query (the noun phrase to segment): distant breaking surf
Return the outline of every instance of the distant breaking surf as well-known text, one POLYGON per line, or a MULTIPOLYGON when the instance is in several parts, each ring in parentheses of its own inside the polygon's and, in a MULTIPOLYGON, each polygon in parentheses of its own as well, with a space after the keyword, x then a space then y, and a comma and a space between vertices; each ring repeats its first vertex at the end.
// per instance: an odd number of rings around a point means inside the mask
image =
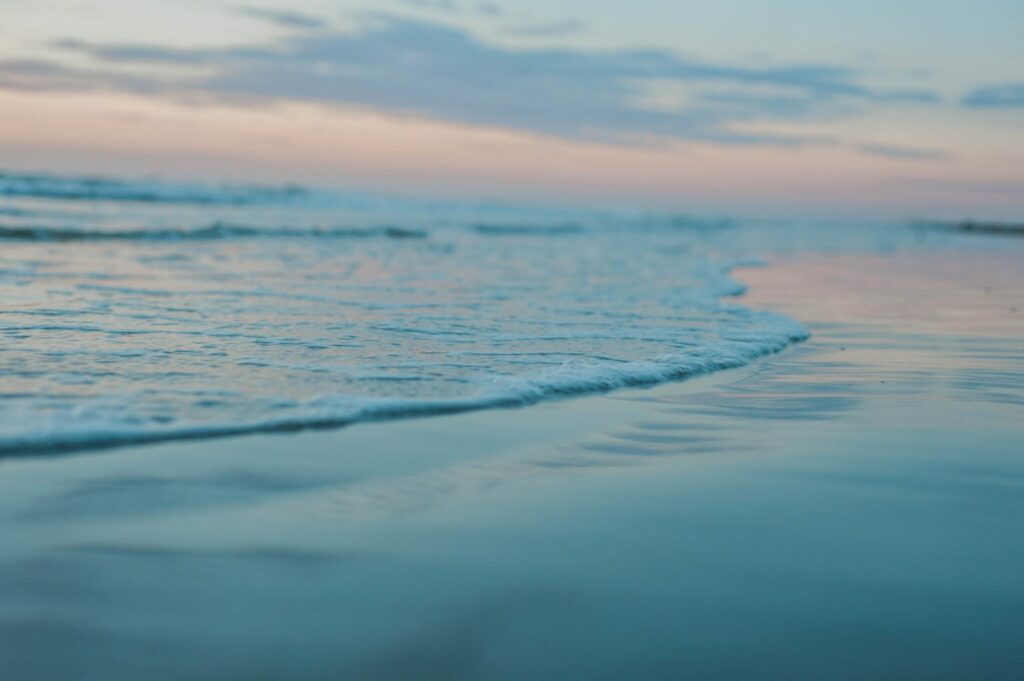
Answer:
POLYGON ((244 238, 276 237, 299 238, 369 238, 376 237, 397 238, 426 238, 429 233, 423 230, 389 226, 364 228, 322 228, 318 227, 274 228, 249 227, 222 223, 215 223, 206 227, 188 229, 146 228, 123 230, 119 229, 99 230, 37 226, 0 226, 0 240, 32 241, 147 241, 210 240, 244 238))
POLYGON ((87 201, 110 201, 160 203, 225 204, 246 204, 272 202, 298 198, 307 194, 305 189, 295 185, 280 187, 234 186, 221 186, 217 187, 195 184, 172 184, 157 182, 127 181, 89 177, 67 177, 39 174, 0 173, 0 196, 87 201))

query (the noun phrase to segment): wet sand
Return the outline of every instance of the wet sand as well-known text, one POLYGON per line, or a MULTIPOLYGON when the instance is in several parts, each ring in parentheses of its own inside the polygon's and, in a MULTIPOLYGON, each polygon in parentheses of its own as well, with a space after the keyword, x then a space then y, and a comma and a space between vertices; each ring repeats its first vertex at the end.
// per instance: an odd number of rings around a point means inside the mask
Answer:
POLYGON ((748 367, 676 384, 509 410, 357 426, 343 430, 146 446, 48 459, 0 461, 0 668, 11 679, 527 679, 1020 679, 1024 668, 1024 273, 1017 253, 789 257, 736 275, 751 286, 743 304, 775 309, 803 321, 813 334, 808 342, 748 367))

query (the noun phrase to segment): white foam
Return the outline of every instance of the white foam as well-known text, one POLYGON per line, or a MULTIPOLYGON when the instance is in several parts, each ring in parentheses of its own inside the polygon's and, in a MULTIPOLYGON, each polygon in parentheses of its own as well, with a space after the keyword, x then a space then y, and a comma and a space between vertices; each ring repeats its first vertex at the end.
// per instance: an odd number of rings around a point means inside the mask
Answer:
POLYGON ((113 397, 94 405, 81 405, 44 425, 34 415, 38 425, 29 432, 12 432, 8 427, 0 428, 0 455, 9 456, 45 454, 164 441, 340 427, 366 421, 420 417, 496 408, 523 407, 554 398, 608 392, 620 388, 648 386, 688 378, 721 370, 741 367, 765 355, 776 353, 808 337, 806 329, 796 321, 768 312, 751 312, 760 322, 759 330, 727 335, 721 340, 685 352, 661 356, 654 360, 614 363, 567 363, 558 367, 522 375, 491 378, 471 397, 450 399, 405 399, 360 397, 349 395, 324 395, 302 403, 286 403, 283 415, 260 421, 196 425, 134 426, 107 421, 126 406, 113 397))

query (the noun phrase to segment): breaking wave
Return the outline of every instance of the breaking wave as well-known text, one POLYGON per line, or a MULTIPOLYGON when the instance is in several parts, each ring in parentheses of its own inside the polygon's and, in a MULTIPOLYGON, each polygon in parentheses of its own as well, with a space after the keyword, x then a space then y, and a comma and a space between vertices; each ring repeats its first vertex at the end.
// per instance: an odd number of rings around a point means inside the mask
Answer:
POLYGON ((555 398, 607 392, 620 388, 649 386, 743 366, 760 357, 778 352, 808 337, 807 331, 797 322, 773 313, 758 312, 761 330, 736 335, 683 353, 668 355, 647 361, 595 364, 568 364, 548 370, 510 377, 493 377, 472 397, 443 399, 407 399, 360 397, 348 395, 322 396, 284 409, 281 415, 258 421, 195 425, 134 427, 96 422, 55 426, 28 433, 0 436, 0 456, 22 456, 48 454, 167 441, 342 427, 361 422, 422 417, 488 409, 524 407, 555 398))
POLYGON ((233 186, 209 186, 197 184, 173 184, 162 182, 125 181, 112 179, 91 177, 70 177, 38 174, 0 173, 0 196, 27 197, 73 201, 114 201, 156 203, 215 204, 247 205, 254 203, 276 202, 302 197, 307 193, 304 188, 293 185, 281 187, 233 186))
POLYGON ((389 226, 366 228, 265 228, 219 223, 215 223, 205 227, 180 229, 168 228, 112 229, 100 230, 39 226, 0 226, 0 240, 65 242, 70 241, 152 241, 211 240, 270 237, 307 238, 363 238, 380 237, 400 239, 409 238, 425 238, 430 235, 424 230, 389 226))

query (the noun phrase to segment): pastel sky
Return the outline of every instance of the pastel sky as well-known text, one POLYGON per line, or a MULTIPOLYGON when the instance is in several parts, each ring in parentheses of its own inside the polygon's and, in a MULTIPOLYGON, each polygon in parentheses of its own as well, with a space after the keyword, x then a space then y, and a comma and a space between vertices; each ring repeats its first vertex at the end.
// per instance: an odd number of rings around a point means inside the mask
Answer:
POLYGON ((0 0, 0 168, 236 180, 296 181, 422 194, 559 200, 740 213, 1024 218, 1024 4, 1018 0, 799 0, 695 2, 656 0, 439 0, 246 2, 127 0, 0 0))

